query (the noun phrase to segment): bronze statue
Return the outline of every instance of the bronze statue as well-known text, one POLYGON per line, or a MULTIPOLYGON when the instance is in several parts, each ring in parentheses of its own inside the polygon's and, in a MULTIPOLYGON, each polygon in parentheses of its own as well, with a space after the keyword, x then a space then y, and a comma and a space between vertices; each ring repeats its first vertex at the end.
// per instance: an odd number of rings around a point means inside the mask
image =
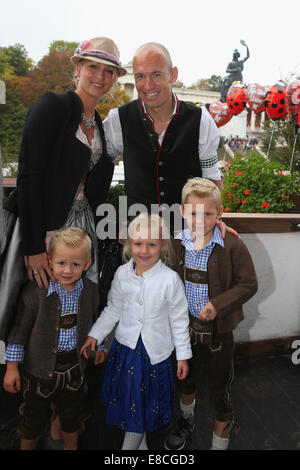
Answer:
POLYGON ((233 55, 233 59, 228 65, 226 71, 227 75, 223 78, 221 92, 221 102, 226 102, 227 93, 230 87, 234 81, 243 81, 242 71, 244 67, 244 62, 248 59, 250 55, 248 47, 245 42, 246 41, 241 40, 240 43, 246 47, 247 53, 246 57, 239 61, 240 54, 237 49, 234 50, 233 55))

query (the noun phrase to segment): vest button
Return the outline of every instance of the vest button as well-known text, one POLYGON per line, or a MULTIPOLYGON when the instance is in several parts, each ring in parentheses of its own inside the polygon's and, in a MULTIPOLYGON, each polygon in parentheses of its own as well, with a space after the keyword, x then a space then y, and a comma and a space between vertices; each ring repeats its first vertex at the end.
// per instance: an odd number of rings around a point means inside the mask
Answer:
POLYGON ((158 162, 159 166, 161 166, 165 163, 162 161, 160 161, 158 162))
POLYGON ((164 181, 164 177, 159 177, 159 181, 164 181))
POLYGON ((165 195, 165 192, 160 192, 160 195, 163 196, 165 195))

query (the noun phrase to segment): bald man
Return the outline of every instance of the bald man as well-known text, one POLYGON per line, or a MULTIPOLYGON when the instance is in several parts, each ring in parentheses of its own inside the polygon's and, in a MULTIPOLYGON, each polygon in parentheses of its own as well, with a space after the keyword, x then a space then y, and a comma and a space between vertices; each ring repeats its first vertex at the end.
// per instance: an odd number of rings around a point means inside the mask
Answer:
POLYGON ((142 203, 150 210, 151 204, 180 204, 182 187, 190 177, 200 176, 213 180, 219 187, 221 183, 221 176, 218 166, 217 150, 219 143, 219 132, 213 120, 205 107, 200 107, 178 100, 172 89, 173 84, 177 81, 178 69, 174 67, 169 53, 165 47, 156 43, 147 43, 137 50, 133 59, 133 70, 139 98, 117 109, 111 110, 104 124, 108 152, 113 158, 118 158, 123 154, 125 178, 125 191, 128 198, 127 204, 142 203))

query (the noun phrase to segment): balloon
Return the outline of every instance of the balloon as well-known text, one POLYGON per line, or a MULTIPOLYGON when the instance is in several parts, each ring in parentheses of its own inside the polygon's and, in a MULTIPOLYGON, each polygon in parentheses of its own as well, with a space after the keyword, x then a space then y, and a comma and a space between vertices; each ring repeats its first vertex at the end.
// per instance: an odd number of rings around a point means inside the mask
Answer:
POLYGON ((247 90, 248 94, 248 103, 252 111, 256 114, 257 114, 263 111, 265 107, 264 106, 264 100, 266 93, 266 88, 258 83, 254 83, 249 85, 248 86, 247 90))
POLYGON ((266 93, 265 98, 264 104, 265 106, 265 110, 268 116, 274 121, 279 120, 283 120, 287 114, 286 91, 287 84, 281 81, 279 81, 274 85, 269 88, 266 93))
POLYGON ((287 106, 287 110, 291 119, 297 122, 300 118, 300 79, 296 79, 288 85, 286 92, 287 106))
POLYGON ((239 81, 235 81, 231 86, 228 91, 226 101, 229 108, 231 112, 235 115, 237 115, 241 113, 244 109, 248 100, 248 95, 247 91, 244 87, 243 83, 239 81))
POLYGON ((229 122, 233 115, 229 109, 228 108, 227 104, 220 101, 216 101, 212 103, 211 103, 209 107, 209 111, 215 122, 218 128, 224 125, 228 122, 229 122))

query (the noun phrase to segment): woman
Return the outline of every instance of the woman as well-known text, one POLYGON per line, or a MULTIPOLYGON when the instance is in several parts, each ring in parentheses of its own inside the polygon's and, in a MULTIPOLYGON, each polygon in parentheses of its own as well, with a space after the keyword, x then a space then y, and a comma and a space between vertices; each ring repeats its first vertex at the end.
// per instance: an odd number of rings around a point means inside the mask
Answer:
POLYGON ((75 65, 78 83, 75 92, 71 91, 62 95, 50 92, 45 93, 31 108, 26 121, 21 145, 17 189, 23 251, 28 278, 35 279, 39 287, 48 286, 47 274, 52 279, 47 257, 47 244, 53 232, 64 225, 77 225, 87 230, 93 240, 94 250, 94 262, 89 275, 92 280, 97 281, 97 242, 93 215, 98 205, 105 201, 113 173, 113 165, 106 153, 106 146, 101 120, 94 108, 116 82, 118 77, 125 74, 126 70, 121 67, 118 49, 112 40, 103 37, 81 42, 71 59, 75 65))
MULTIPOLYGON (((104 37, 99 37, 80 43, 71 59, 75 65, 77 85, 75 90, 64 94, 48 92, 41 96, 28 112, 24 128, 20 150, 16 197, 9 198, 6 204, 6 209, 19 215, 14 232, 10 234, 5 263, 1 268, 0 291, 1 302, 0 315, 0 338, 5 339, 6 331, 21 285, 24 280, 24 264, 21 257, 24 256, 27 275, 30 280, 35 280, 39 287, 48 287, 48 279, 54 279, 48 262, 47 251, 49 241, 53 232, 65 225, 74 225, 86 229, 93 241, 93 264, 87 274, 92 281, 97 282, 98 270, 97 239, 95 229, 95 213, 97 206, 105 201, 112 178, 114 165, 107 155, 105 139, 101 120, 95 109, 102 97, 109 92, 120 76, 126 74, 126 70, 121 67, 118 48, 112 40, 104 37)), ((52 436, 57 440, 60 430, 59 422, 55 420, 52 424, 52 436)))

